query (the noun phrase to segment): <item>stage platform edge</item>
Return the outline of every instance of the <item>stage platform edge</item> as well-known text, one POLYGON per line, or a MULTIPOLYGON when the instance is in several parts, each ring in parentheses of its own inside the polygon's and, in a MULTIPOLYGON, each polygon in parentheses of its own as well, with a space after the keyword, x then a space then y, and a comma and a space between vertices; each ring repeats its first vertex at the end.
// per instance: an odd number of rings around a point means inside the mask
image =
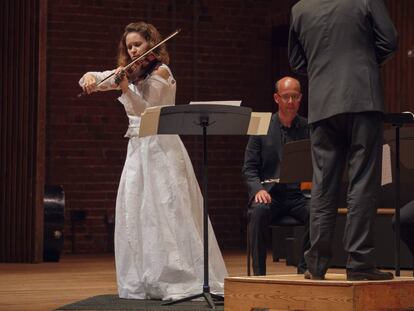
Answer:
POLYGON ((345 274, 327 274, 325 281, 305 280, 303 275, 292 274, 288 275, 276 275, 245 277, 226 277, 224 286, 225 298, 224 311, 250 311, 256 309, 264 309, 269 311, 290 310, 344 311, 375 310, 414 310, 414 277, 400 277, 387 281, 361 281, 357 282, 347 281, 345 274))

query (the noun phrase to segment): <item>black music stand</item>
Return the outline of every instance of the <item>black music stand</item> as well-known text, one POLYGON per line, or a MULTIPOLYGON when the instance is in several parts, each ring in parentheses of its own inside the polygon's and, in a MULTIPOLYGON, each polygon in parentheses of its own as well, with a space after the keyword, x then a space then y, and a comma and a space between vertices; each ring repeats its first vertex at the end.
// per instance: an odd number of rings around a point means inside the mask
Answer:
POLYGON ((287 183, 308 182, 312 181, 313 169, 312 164, 310 139, 304 139, 287 143, 283 146, 283 150, 280 173, 280 183, 287 183))
MULTIPOLYGON (((395 275, 400 277, 400 207, 401 209, 400 202, 400 128, 405 124, 414 124, 414 120, 413 116, 409 113, 386 113, 383 118, 384 122, 390 124, 395 127, 395 156, 396 154, 395 163, 395 247, 396 245, 395 254, 395 275)), ((414 269, 413 274, 414 276, 414 269)))
MULTIPOLYGON (((235 106, 206 104, 194 104, 192 105, 186 105, 157 107, 157 117, 151 121, 153 126, 157 122, 157 127, 152 129, 153 134, 170 134, 193 135, 203 135, 203 141, 203 209, 204 272, 204 281, 201 293, 173 301, 163 303, 163 305, 170 305, 192 300, 197 298, 204 297, 210 308, 215 309, 214 299, 221 301, 225 300, 222 296, 210 293, 208 265, 208 202, 207 149, 207 135, 246 135, 252 127, 251 121, 252 117, 252 108, 235 106)), ((140 124, 142 129, 143 123, 140 124)), ((268 128, 267 123, 266 133, 268 128)))

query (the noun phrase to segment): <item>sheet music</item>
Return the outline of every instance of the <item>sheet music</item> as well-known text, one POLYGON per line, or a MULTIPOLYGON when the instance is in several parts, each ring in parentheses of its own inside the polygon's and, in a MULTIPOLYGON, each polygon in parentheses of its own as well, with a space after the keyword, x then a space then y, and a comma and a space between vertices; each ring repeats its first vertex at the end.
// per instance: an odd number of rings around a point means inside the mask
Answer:
POLYGON ((250 121, 247 133, 249 135, 266 135, 268 132, 270 121, 272 114, 267 112, 263 113, 257 112, 252 112, 250 121))
POLYGON ((155 107, 150 107, 145 109, 145 110, 141 115, 141 120, 139 132, 139 137, 144 137, 157 134, 160 114, 161 108, 166 106, 153 106, 155 107))
POLYGON ((392 183, 392 179, 391 156, 390 144, 384 144, 383 147, 382 169, 381 186, 392 183))
POLYGON ((192 101, 188 104, 203 104, 220 105, 239 106, 240 106, 242 101, 240 100, 231 100, 229 101, 196 101, 192 101))

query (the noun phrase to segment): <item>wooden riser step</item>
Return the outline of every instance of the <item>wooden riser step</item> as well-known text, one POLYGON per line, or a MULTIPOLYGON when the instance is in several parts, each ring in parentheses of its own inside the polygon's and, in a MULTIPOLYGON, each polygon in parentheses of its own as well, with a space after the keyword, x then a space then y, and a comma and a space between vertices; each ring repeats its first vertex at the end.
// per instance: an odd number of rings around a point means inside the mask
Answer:
POLYGON ((385 281, 364 281, 356 282, 346 281, 345 274, 327 274, 324 281, 305 280, 303 275, 275 275, 248 277, 230 277, 225 279, 225 311, 249 311, 256 309, 263 309, 271 311, 282 310, 348 311, 371 310, 414 310, 414 278, 408 277, 398 277, 393 280, 385 281))

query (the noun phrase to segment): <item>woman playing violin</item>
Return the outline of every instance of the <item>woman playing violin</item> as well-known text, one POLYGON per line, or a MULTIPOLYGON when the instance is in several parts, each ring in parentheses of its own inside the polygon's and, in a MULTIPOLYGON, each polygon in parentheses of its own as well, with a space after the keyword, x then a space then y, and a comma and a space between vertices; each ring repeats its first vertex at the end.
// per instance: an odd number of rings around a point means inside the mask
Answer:
MULTIPOLYGON (((86 93, 105 90, 121 90, 122 94, 118 99, 123 105, 129 120, 129 126, 125 136, 129 138, 127 154, 118 190, 116 205, 115 242, 115 255, 118 290, 120 298, 143 299, 176 299, 200 293, 203 282, 202 202, 202 196, 187 152, 178 135, 158 135, 139 138, 140 114, 148 107, 160 105, 175 105, 176 82, 168 66, 169 58, 165 45, 160 46, 153 51, 154 57, 147 58, 138 64, 131 73, 124 69, 126 65, 153 47, 161 41, 161 36, 153 25, 142 22, 127 25, 119 44, 118 68, 111 71, 86 73, 79 82, 86 93), (114 77, 97 86, 99 82, 112 73, 116 73, 114 77)), ((210 284, 212 293, 223 293, 223 282, 227 273, 222 256, 210 224, 209 223, 210 284)))

